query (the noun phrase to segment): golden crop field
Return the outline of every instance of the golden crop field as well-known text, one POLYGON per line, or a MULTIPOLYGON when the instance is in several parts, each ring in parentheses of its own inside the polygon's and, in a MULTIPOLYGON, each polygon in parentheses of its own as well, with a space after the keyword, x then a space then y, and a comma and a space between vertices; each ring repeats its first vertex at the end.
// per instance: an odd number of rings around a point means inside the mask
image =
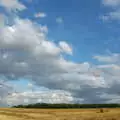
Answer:
POLYGON ((104 111, 102 112, 100 112, 100 109, 26 109, 10 108, 0 108, 0 120, 120 120, 120 109, 104 109, 104 111))

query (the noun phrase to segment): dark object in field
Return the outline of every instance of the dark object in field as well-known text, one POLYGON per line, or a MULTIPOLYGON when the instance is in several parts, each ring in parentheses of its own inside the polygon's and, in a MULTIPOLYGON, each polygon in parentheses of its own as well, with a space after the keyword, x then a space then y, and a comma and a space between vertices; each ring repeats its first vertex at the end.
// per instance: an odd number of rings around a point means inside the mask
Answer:
POLYGON ((101 107, 100 112, 100 113, 104 113, 104 111, 101 107))

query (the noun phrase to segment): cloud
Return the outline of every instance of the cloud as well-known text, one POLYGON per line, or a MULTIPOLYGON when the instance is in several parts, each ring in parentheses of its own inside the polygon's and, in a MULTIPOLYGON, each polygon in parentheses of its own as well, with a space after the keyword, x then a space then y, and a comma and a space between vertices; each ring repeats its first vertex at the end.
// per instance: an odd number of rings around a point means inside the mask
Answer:
POLYGON ((119 62, 120 58, 120 54, 114 54, 110 55, 97 55, 93 57, 95 59, 99 61, 100 62, 114 63, 119 62))
POLYGON ((60 40, 59 45, 63 52, 64 50, 64 52, 69 54, 72 55, 72 49, 65 41, 61 41, 60 40))
POLYGON ((101 15, 103 16, 99 16, 99 19, 105 22, 109 20, 110 19, 109 16, 105 15, 101 15))
MULTIPOLYGON (((98 56, 93 57, 101 62, 105 62, 104 64, 100 63, 99 65, 95 65, 88 62, 84 62, 78 63, 70 60, 66 60, 62 54, 69 54, 74 56, 74 52, 71 46, 66 41, 62 41, 55 43, 47 39, 47 34, 46 34, 48 30, 47 26, 43 26, 26 19, 15 18, 14 22, 12 26, 6 25, 0 29, 0 35, 1 33, 0 40, 0 75, 4 76, 5 79, 10 80, 18 80, 21 78, 32 80, 35 86, 42 86, 49 89, 56 90, 60 90, 65 91, 71 94, 73 101, 78 101, 84 103, 93 103, 102 102, 106 101, 106 98, 100 98, 99 96, 104 93, 109 93, 109 91, 115 93, 116 91, 111 90, 116 88, 115 84, 120 85, 119 78, 120 78, 119 71, 119 65, 120 61, 119 58, 119 54, 114 53, 114 54, 103 56, 104 55, 98 56), (96 75, 96 70, 100 71, 99 75, 96 75)), ((6 102, 10 104, 15 103, 15 104, 32 102, 41 101, 40 97, 39 92, 34 91, 34 95, 32 92, 22 92, 17 94, 13 92, 13 96, 7 96, 3 99, 7 100, 6 102)), ((31 85, 27 85, 31 88, 32 89, 31 85)), ((62 99, 61 102, 66 100, 62 99)), ((67 98, 63 95, 64 97, 67 98)))
POLYGON ((115 7, 120 5, 120 0, 102 0, 102 4, 105 6, 111 7, 115 7))
POLYGON ((13 93, 10 95, 6 97, 6 100, 7 104, 12 105, 26 104, 35 103, 71 103, 73 100, 73 98, 70 93, 63 91, 57 91, 53 90, 55 91, 49 91, 43 92, 39 91, 33 92, 27 92, 17 93, 13 93))
POLYGON ((40 24, 40 30, 44 33, 48 33, 48 30, 47 26, 41 26, 40 24))
POLYGON ((105 94, 101 94, 100 97, 101 98, 102 98, 106 99, 106 103, 119 103, 120 99, 120 96, 117 94, 111 94, 103 93, 105 94))
POLYGON ((38 14, 37 12, 34 16, 37 18, 45 18, 47 16, 46 13, 40 12, 38 14))
POLYGON ((63 18, 61 17, 57 17, 56 20, 56 22, 60 24, 63 23, 63 18))
POLYGON ((119 21, 117 20, 120 20, 120 10, 115 10, 117 11, 110 12, 106 15, 101 16, 100 19, 102 19, 104 21, 115 20, 119 21))
POLYGON ((100 19, 104 20, 102 21, 116 20, 120 20, 120 8, 119 10, 120 4, 120 0, 102 0, 102 4, 106 7, 111 8, 111 11, 101 16, 100 15, 100 19))
POLYGON ((32 88, 30 87, 33 87, 33 85, 34 84, 30 83, 29 82, 28 87, 32 88))
POLYGON ((4 82, 3 80, 0 80, 0 106, 3 107, 7 106, 6 100, 5 102, 7 96, 8 96, 9 93, 13 91, 13 86, 12 85, 7 83, 8 82, 4 82))
POLYGON ((21 11, 27 8, 20 2, 18 1, 20 0, 0 0, 0 6, 6 7, 5 8, 9 11, 21 11))
POLYGON ((2 14, 0 14, 0 27, 3 27, 5 22, 5 16, 2 14))
MULTIPOLYGON (((106 81, 104 81, 103 77, 101 77, 95 78, 95 77, 92 73, 88 74, 89 73, 88 68, 90 68, 90 64, 86 62, 84 63, 78 63, 80 64, 65 59, 62 55, 62 53, 68 54, 72 54, 73 53, 72 49, 68 43, 64 41, 60 41, 59 43, 55 43, 46 39, 46 33, 42 31, 44 30, 41 28, 44 26, 39 26, 26 19, 24 20, 19 19, 15 19, 15 23, 11 26, 6 26, 2 29, 0 31, 1 35, 0 40, 0 74, 5 76, 5 78, 9 80, 13 80, 21 78, 26 78, 31 79, 38 85, 46 87, 50 89, 61 89, 67 91, 79 91, 85 87, 83 86, 88 86, 91 88, 101 87, 105 87, 102 83, 106 84, 106 81)), ((81 97, 79 95, 75 97, 81 97)))

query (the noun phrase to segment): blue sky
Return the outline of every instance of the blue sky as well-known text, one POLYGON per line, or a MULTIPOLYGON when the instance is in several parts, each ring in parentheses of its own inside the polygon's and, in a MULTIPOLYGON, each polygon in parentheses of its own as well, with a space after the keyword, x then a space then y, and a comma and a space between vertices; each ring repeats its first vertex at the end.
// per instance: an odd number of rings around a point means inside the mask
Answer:
POLYGON ((73 0, 69 1, 69 0, 64 1, 63 5, 63 1, 60 1, 52 0, 52 2, 47 0, 36 0, 31 3, 26 2, 25 1, 21 1, 26 5, 28 9, 23 12, 20 13, 23 18, 29 18, 38 23, 45 25, 47 25, 49 29, 48 38, 55 40, 56 42, 61 40, 65 40, 69 42, 73 46, 75 50, 74 59, 77 61, 89 60, 92 56, 94 54, 101 54, 105 53, 106 49, 108 49, 112 52, 119 52, 119 45, 118 45, 117 41, 119 38, 119 28, 115 21, 114 23, 109 22, 105 23, 99 19, 99 16, 110 10, 103 7, 100 0, 95 1, 93 2, 86 0, 73 0), (42 19, 38 18, 34 18, 34 14, 39 11, 47 13, 47 17, 42 19), (61 24, 57 24, 55 20, 56 20, 56 17, 62 17, 63 19, 63 23, 61 24), (108 43, 107 45, 104 43, 108 43), (108 41, 112 40, 111 41, 111 42, 108 41), (117 43, 117 47, 116 44, 116 42, 117 43))
POLYGON ((119 9, 120 5, 120 0, 64 0, 66 1, 60 0, 12 0, 0 0, 0 23, 3 24, 1 28, 0 35, 1 33, 0 42, 0 52, 3 48, 8 49, 3 53, 1 52, 0 62, 1 61, 0 67, 3 69, 0 69, 0 74, 4 76, 8 80, 10 85, 16 84, 16 91, 21 92, 20 95, 25 92, 27 96, 29 84, 33 84, 34 87, 38 89, 37 91, 46 90, 62 90, 66 91, 70 93, 72 97, 75 96, 79 98, 83 103, 90 103, 96 100, 99 102, 105 101, 103 102, 113 101, 113 98, 101 98, 100 96, 109 95, 115 95, 118 93, 119 89, 116 90, 116 84, 120 84, 119 80, 120 60, 120 36, 119 32, 120 30, 119 25, 120 17, 120 13, 119 9), (100 73, 99 77, 94 76, 96 68, 100 73), (99 92, 100 94, 99 97, 93 95, 99 92), (91 96, 85 95, 89 91, 91 96), (7 20, 9 24, 5 24, 7 20), (87 89, 86 86, 90 86, 87 89), (112 76, 113 73, 115 77, 112 76))

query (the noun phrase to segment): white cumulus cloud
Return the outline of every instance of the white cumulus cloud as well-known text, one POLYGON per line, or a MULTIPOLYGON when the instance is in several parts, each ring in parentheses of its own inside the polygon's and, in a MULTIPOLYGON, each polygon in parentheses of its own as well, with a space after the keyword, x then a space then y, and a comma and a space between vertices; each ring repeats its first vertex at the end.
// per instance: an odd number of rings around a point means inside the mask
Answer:
POLYGON ((20 11, 26 9, 26 7, 20 2, 18 1, 20 0, 0 0, 0 6, 2 6, 6 8, 7 10, 12 11, 16 11, 16 10, 20 11))
POLYGON ((46 13, 42 12, 38 12, 40 13, 36 13, 34 16, 37 18, 45 18, 47 16, 46 13))
POLYGON ((60 41, 59 44, 60 48, 65 52, 71 55, 72 55, 72 47, 68 45, 65 41, 60 41))

